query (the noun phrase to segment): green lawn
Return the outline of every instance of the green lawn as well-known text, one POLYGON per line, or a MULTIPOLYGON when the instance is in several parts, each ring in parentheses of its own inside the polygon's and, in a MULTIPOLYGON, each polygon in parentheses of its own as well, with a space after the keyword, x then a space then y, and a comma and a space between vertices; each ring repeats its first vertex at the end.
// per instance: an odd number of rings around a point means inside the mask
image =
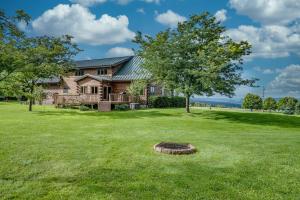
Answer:
POLYGON ((34 112, 29 113, 24 105, 0 103, 0 199, 135 199, 277 199, 300 199, 300 117, 275 114, 192 109, 193 114, 186 114, 183 109, 153 109, 136 111, 104 113, 57 109, 50 107, 34 107, 34 112), (194 155, 178 156, 160 154, 153 151, 153 145, 162 141, 190 142, 200 151, 194 155))

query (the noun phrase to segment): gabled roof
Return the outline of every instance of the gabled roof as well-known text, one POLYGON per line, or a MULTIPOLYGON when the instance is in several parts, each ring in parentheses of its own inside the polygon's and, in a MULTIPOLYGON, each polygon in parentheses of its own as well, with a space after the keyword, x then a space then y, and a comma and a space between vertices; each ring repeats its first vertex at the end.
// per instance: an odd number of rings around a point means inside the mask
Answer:
MULTIPOLYGON (((151 77, 151 74, 144 69, 143 70, 142 65, 143 61, 141 57, 137 56, 128 56, 124 57, 110 58, 100 59, 96 59, 98 64, 102 63, 103 65, 99 65, 96 67, 106 66, 108 65, 104 65, 109 63, 113 65, 117 65, 123 63, 124 63, 122 67, 112 76, 104 75, 99 75, 101 76, 96 75, 86 74, 82 76, 77 77, 75 80, 76 82, 88 77, 99 81, 105 80, 108 81, 129 81, 143 79, 147 79, 151 77)), ((41 83, 59 83, 60 79, 59 77, 54 77, 50 79, 45 79, 41 80, 41 83)), ((92 68, 86 62, 88 61, 76 61, 78 62, 82 62, 81 66, 85 66, 82 63, 86 64, 87 67, 80 67, 83 68, 92 68)))
POLYGON ((99 81, 106 80, 111 80, 111 77, 109 76, 102 76, 104 75, 100 76, 96 76, 88 74, 86 74, 84 75, 79 77, 75 79, 76 82, 86 78, 88 77, 99 81))
POLYGON ((76 68, 81 68, 79 69, 88 68, 95 68, 104 67, 115 66, 123 63, 131 59, 134 56, 126 56, 122 57, 107 58, 99 59, 95 59, 87 60, 75 61, 76 68))
POLYGON ((145 79, 150 78, 150 73, 144 69, 141 66, 143 62, 142 58, 138 56, 134 56, 114 75, 113 74, 112 80, 132 80, 145 79))

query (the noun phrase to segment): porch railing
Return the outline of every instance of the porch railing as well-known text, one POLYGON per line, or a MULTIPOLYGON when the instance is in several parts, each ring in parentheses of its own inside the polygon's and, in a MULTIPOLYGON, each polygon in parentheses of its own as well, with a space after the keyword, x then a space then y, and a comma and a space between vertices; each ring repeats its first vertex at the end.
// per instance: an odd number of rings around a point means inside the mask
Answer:
POLYGON ((131 100, 131 96, 126 94, 122 94, 113 93, 109 94, 109 101, 112 102, 120 102, 129 103, 131 100))
MULTIPOLYGON (((78 105, 86 103, 87 104, 97 103, 100 102, 100 95, 98 94, 79 94, 77 95, 54 95, 54 103, 57 105, 78 105)), ((111 93, 110 95, 109 93, 109 97, 108 101, 110 102, 117 103, 130 103, 132 99, 130 95, 124 94, 111 93)))

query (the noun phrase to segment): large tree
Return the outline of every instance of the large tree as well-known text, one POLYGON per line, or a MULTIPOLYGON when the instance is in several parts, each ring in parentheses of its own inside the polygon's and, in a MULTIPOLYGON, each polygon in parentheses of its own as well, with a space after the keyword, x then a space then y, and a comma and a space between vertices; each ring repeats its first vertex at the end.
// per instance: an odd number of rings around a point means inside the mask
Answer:
POLYGON ((245 97, 243 101, 242 106, 245 109, 250 109, 252 111, 254 109, 262 109, 263 105, 263 101, 261 97, 257 95, 249 93, 248 93, 245 97))
POLYGON ((24 56, 23 52, 25 35, 18 27, 17 23, 23 23, 27 24, 30 20, 30 16, 25 13, 25 12, 21 10, 17 10, 15 16, 8 16, 2 11, 0 11, 0 81, 1 81, 8 77, 12 73, 19 69, 24 65, 23 60, 24 62, 24 56))
POLYGON ((190 97, 195 94, 200 95, 206 95, 210 96, 217 93, 222 95, 233 96, 236 86, 241 85, 248 85, 252 86, 255 80, 245 80, 241 76, 243 60, 243 56, 249 55, 251 46, 246 41, 236 42, 224 35, 226 30, 213 16, 208 13, 204 13, 200 15, 193 15, 186 21, 178 24, 176 29, 162 31, 153 37, 138 32, 134 40, 140 47, 138 53, 144 60, 143 67, 153 75, 153 80, 161 83, 170 88, 174 88, 186 97, 186 111, 190 113, 189 104, 190 97))
POLYGON ((71 42, 71 36, 56 37, 52 37, 44 36, 42 37, 27 38, 25 42, 25 46, 23 54, 25 55, 24 66, 17 72, 12 76, 5 81, 4 88, 8 88, 5 90, 11 90, 11 88, 18 88, 15 90, 9 92, 15 92, 15 95, 25 96, 29 101, 29 111, 32 111, 32 106, 35 99, 40 96, 39 91, 41 91, 39 87, 43 79, 49 78, 62 75, 66 72, 68 72, 73 65, 72 60, 73 56, 76 55, 79 50, 76 45, 71 42))
POLYGON ((277 106, 277 103, 275 99, 271 97, 266 98, 263 102, 263 108, 264 110, 268 110, 269 112, 273 110, 276 110, 277 106))

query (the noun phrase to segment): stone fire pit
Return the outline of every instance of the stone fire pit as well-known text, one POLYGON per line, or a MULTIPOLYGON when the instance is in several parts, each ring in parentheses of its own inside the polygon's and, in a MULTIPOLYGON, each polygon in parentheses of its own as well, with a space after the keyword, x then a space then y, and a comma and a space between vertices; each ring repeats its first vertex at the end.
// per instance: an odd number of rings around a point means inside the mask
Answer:
POLYGON ((188 143, 178 143, 166 142, 162 142, 155 145, 154 146, 154 150, 161 153, 174 154, 191 154, 196 152, 196 148, 192 145, 188 143))

